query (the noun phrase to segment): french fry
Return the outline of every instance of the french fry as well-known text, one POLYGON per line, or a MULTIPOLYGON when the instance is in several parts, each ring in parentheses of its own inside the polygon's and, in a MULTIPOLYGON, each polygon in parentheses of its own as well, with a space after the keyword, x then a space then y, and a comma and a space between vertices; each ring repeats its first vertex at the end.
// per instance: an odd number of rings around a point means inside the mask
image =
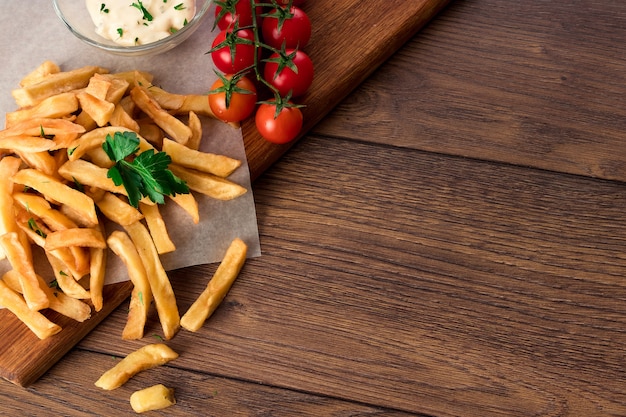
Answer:
POLYGON ((140 210, 144 217, 149 230, 158 253, 161 254, 172 252, 177 248, 170 237, 165 223, 161 215, 158 205, 151 205, 140 203, 140 210))
POLYGON ((206 320, 210 317, 220 304, 230 289, 238 275, 245 262, 247 251, 247 245, 240 239, 236 238, 231 243, 223 259, 212 278, 208 283, 206 288, 186 312, 181 319, 181 327, 187 330, 194 332, 200 329, 206 320))
POLYGON ((39 171, 32 169, 22 169, 15 174, 12 178, 13 182, 27 186, 36 190, 48 198, 63 204, 71 206, 81 217, 85 222, 93 226, 98 225, 98 219, 93 200, 84 194, 68 186, 51 176, 39 171))
MULTIPOLYGON (((19 169, 22 162, 19 158, 8 156, 6 156, 0 160, 0 235, 10 232, 15 232, 18 230, 14 215, 14 200, 12 196, 13 192, 13 183, 10 179, 19 169)), ((0 245, 0 259, 4 259, 5 255, 3 250, 0 245)))
MULTIPOLYGON (((105 282, 107 259, 107 251, 103 248, 89 248, 89 291, 91 300, 95 310, 100 311, 103 306, 103 290, 105 282)), ((99 224, 101 234, 104 236, 105 232, 103 224, 99 224)))
POLYGON ((246 188, 226 179, 211 174, 189 169, 173 164, 168 167, 174 174, 186 182, 190 189, 216 199, 226 201, 231 200, 244 194, 247 192, 246 188))
POLYGON ((198 150, 203 136, 203 131, 201 121, 197 114, 190 110, 188 118, 188 125, 191 131, 191 136, 186 145, 189 149, 198 150))
POLYGON ((172 405, 176 404, 173 388, 169 388, 161 384, 158 384, 132 393, 130 397, 130 403, 133 410, 137 413, 145 413, 143 412, 158 410, 166 408, 172 405))
POLYGON ((157 366, 163 365, 177 358, 179 355, 165 344, 158 343, 156 344, 148 344, 130 353, 116 365, 104 373, 95 383, 96 386, 105 390, 112 390, 118 388, 124 384, 132 377, 141 371, 153 368, 157 366))
POLYGON ((77 111, 79 107, 78 101, 74 92, 67 92, 46 98, 36 105, 31 107, 20 109, 6 114, 5 121, 5 126, 9 127, 25 120, 36 118, 63 118, 77 111))
POLYGON ((143 111, 160 127, 173 139, 178 142, 184 144, 191 138, 191 129, 181 121, 164 110, 159 105, 149 94, 145 88, 141 87, 135 87, 131 90, 130 94, 136 105, 143 111))
POLYGON ((29 309, 34 310, 40 310, 49 307, 49 300, 45 293, 39 286, 30 253, 25 248, 23 244, 20 240, 17 232, 9 232, 0 236, 0 243, 12 268, 20 274, 20 281, 24 298, 29 309))
POLYGON ((105 77, 101 77, 96 73, 89 79, 89 83, 85 89, 84 92, 100 100, 106 100, 108 92, 112 84, 112 80, 110 80, 105 77))
MULTIPOLYGON (((49 309, 80 322, 82 322, 90 318, 91 314, 91 309, 89 305, 75 298, 70 297, 60 291, 53 289, 38 275, 38 282, 41 288, 46 294, 50 302, 49 309)), ((1 278, 11 289, 17 293, 21 293, 20 278, 19 273, 14 270, 9 270, 1 278)))
POLYGON ((196 199, 191 192, 186 194, 177 194, 174 196, 169 196, 171 200, 175 202, 179 206, 190 215, 192 220, 194 224, 198 224, 200 220, 199 209, 198 204, 196 199))
POLYGON ((51 251, 62 248, 75 246, 84 247, 106 249, 106 242, 100 230, 95 228, 71 228, 52 232, 46 235, 44 249, 51 251))
POLYGON ((57 168, 56 159, 48 152, 24 152, 14 149, 15 154, 19 156, 26 165, 33 169, 38 171, 51 177, 57 177, 57 168))
POLYGON ((0 280, 0 305, 5 307, 14 314, 40 339, 45 339, 61 331, 61 327, 51 321, 38 311, 31 310, 22 297, 17 293, 9 288, 3 280, 0 280))
POLYGON ((115 185, 112 179, 107 176, 108 169, 100 167, 88 161, 81 159, 68 161, 58 168, 58 173, 68 181, 75 181, 85 186, 98 188, 107 191, 118 194, 127 195, 126 189, 121 185, 115 185))
POLYGON ((104 216, 110 220, 122 226, 126 226, 139 221, 144 217, 140 211, 112 193, 107 192, 98 200, 96 200, 96 204, 104 216))
POLYGON ((23 135, 24 136, 16 136, 0 138, 0 149, 4 149, 19 152, 43 152, 51 150, 55 146, 55 142, 51 140, 39 137, 35 137, 23 135))
POLYGON ((35 118, 24 120, 13 125, 12 126, 0 131, 0 138, 12 137, 21 135, 37 137, 38 136, 54 136, 60 134, 74 134, 77 136, 85 132, 84 127, 69 120, 43 117, 44 118, 35 118))
POLYGON ((30 85, 35 84, 41 81, 47 76, 51 74, 57 73, 61 71, 59 66, 55 62, 49 61, 45 61, 41 64, 34 70, 21 79, 19 85, 23 87, 30 85))
POLYGON ((103 99, 98 98, 84 91, 76 95, 81 107, 96 123, 99 127, 105 126, 111 118, 115 109, 115 104, 109 102, 103 99))
POLYGON ((179 329, 180 325, 180 317, 175 296, 166 272, 162 265, 157 251, 149 232, 141 222, 137 222, 130 225, 124 226, 124 228, 132 240, 140 255, 148 276, 149 281, 159 318, 164 334, 164 338, 167 340, 171 339, 179 329))
POLYGON ((132 241, 126 233, 117 230, 112 232, 107 241, 109 247, 123 262, 127 269, 129 277, 133 284, 127 321, 122 333, 122 338, 127 340, 143 338, 145 325, 152 300, 152 292, 145 268, 137 250, 132 241))
POLYGON ((23 86, 21 89, 13 90, 12 94, 16 102, 19 107, 26 107, 34 105, 38 103, 44 99, 54 95, 86 87, 91 77, 96 73, 102 73, 107 72, 105 69, 94 66, 86 66, 75 70, 53 73, 42 78, 39 82, 23 86))
POLYGON ((51 266, 57 283, 60 289, 69 296, 77 299, 86 300, 91 298, 90 292, 88 291, 76 280, 82 276, 76 276, 73 271, 69 268, 67 264, 50 252, 46 252, 47 259, 51 266))
POLYGON ((240 160, 221 155, 194 150, 169 139, 163 139, 162 151, 168 154, 171 158, 173 163, 186 168, 194 169, 199 171, 208 173, 225 178, 232 174, 235 170, 241 166, 240 160))

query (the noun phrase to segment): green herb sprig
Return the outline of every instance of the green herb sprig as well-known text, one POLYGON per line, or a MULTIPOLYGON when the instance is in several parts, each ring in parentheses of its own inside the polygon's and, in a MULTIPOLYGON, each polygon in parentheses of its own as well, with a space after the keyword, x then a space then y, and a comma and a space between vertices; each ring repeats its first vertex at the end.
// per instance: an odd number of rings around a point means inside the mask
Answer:
POLYGON ((175 176, 168 168, 171 161, 170 156, 163 152, 155 152, 152 148, 137 154, 139 150, 139 139, 134 132, 115 132, 112 138, 109 133, 102 146, 105 152, 115 164, 108 171, 107 176, 112 179, 115 185, 123 185, 128 194, 129 204, 137 208, 142 197, 148 197, 153 203, 164 204, 164 195, 189 194, 189 188, 183 180, 175 176))

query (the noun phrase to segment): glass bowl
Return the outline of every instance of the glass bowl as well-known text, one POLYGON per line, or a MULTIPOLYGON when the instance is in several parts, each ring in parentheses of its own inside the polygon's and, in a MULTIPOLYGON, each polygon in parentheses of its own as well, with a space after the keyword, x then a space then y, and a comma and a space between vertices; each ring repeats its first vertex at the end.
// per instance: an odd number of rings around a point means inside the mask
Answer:
POLYGON ((162 39, 150 43, 131 46, 122 46, 111 40, 102 37, 96 33, 95 26, 88 11, 84 0, 53 0, 54 9, 59 17, 73 35, 85 43, 104 51, 118 55, 127 56, 155 55, 169 50, 180 44, 194 33, 208 13, 213 0, 196 0, 196 14, 182 29, 162 39))

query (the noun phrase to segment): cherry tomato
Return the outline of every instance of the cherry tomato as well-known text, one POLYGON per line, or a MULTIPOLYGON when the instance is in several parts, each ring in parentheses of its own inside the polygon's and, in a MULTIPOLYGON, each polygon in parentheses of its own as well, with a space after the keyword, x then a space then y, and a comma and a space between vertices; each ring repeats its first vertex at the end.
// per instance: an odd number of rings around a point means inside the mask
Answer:
POLYGON ((255 46, 253 45, 254 39, 254 35, 251 30, 243 29, 234 32, 229 29, 221 31, 216 37, 213 42, 211 52, 211 56, 216 68, 224 73, 229 74, 237 73, 253 65, 254 63, 255 46), (234 61, 231 55, 231 48, 235 48, 234 61), (253 42, 251 43, 241 43, 243 42, 253 42))
POLYGON ((237 76, 227 75, 219 78, 215 81, 208 96, 209 106, 217 118, 225 122, 239 122, 251 115, 255 108, 257 99, 256 88, 253 82, 244 76, 237 76))
POLYGON ((262 26, 262 32, 263 40, 269 45, 279 50, 284 43, 286 48, 304 48, 309 42, 311 35, 311 23, 309 18, 305 12, 298 7, 292 6, 288 12, 286 9, 275 9, 263 19, 262 26))
POLYGON ((294 140, 301 130, 303 123, 303 118, 301 110, 297 107, 283 107, 277 117, 275 117, 276 109, 276 102, 270 99, 270 102, 261 104, 256 111, 255 122, 258 131, 267 141, 278 144, 283 144, 294 140))
MULTIPOLYGON (((222 30, 233 27, 235 21, 238 21, 238 26, 243 27, 252 26, 252 9, 250 0, 224 0, 222 1, 216 1, 215 18, 218 27, 222 30)), ((260 17, 262 11, 260 6, 256 8, 256 15, 260 17)), ((259 0, 255 0, 255 4, 259 2, 259 0)))
POLYGON ((312 84, 314 73, 314 69, 312 61, 308 55, 304 52, 299 50, 291 50, 286 50, 287 61, 277 53, 273 53, 267 61, 264 68, 263 78, 278 90, 281 96, 285 96, 291 92, 292 97, 298 97, 304 95, 312 84))

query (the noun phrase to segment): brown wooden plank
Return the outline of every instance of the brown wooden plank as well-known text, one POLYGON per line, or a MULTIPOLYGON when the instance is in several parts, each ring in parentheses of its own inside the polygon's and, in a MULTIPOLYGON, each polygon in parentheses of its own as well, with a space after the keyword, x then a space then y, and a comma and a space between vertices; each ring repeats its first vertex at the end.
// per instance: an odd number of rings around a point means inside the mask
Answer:
MULTIPOLYGON (((626 415, 626 376, 623 347, 626 343, 626 282, 626 228, 623 205, 626 187, 621 183, 342 140, 308 137, 254 184, 264 256, 249 261, 218 312, 197 334, 180 333, 170 344, 183 353, 172 366, 373 405, 436 416, 626 415)), ((136 346, 113 338, 123 326, 124 312, 119 310, 79 344, 80 348, 122 355, 136 346)), ((212 271, 208 266, 177 271, 172 278, 184 311, 212 271)))
POLYGON ((624 101, 626 90, 624 57, 626 53, 626 23, 623 3, 583 1, 574 6, 568 1, 544 2, 506 2, 486 0, 475 2, 456 2, 402 49, 392 63, 386 65, 337 108, 331 117, 315 128, 315 132, 327 135, 353 138, 436 152, 504 162, 626 182, 626 108, 624 101))
MULTIPOLYGON (((309 129, 327 113, 339 101, 426 23, 446 4, 449 0, 423 0, 412 2, 400 8, 385 0, 379 0, 334 2, 330 0, 323 0, 308 3, 306 9, 314 25, 314 29, 310 45, 307 49, 316 65, 316 78, 310 94, 303 99, 307 106, 305 111, 306 123, 303 132, 309 129), (385 15, 385 25, 380 24, 380 15, 385 15)), ((62 319, 65 330, 52 339, 41 342, 30 336, 25 328, 18 323, 5 311, 0 311, 0 318, 6 318, 0 330, 11 332, 11 338, 0 338, 0 376, 15 383, 25 385, 31 382, 43 373, 71 347, 102 320, 110 310, 118 306, 130 293, 128 286, 124 286, 119 293, 111 294, 106 309, 93 319, 79 325, 62 319)), ((243 127, 245 145, 252 178, 256 178, 285 152, 289 146, 281 147, 272 145, 262 140, 250 122, 243 127)))
POLYGON ((67 356, 38 382, 25 390, 17 386, 5 385, 0 392, 2 403, 2 415, 20 416, 26 415, 85 416, 127 416, 134 415, 129 403, 131 392, 159 383, 175 388, 177 404, 161 412, 152 412, 147 415, 188 416, 271 415, 290 416, 372 415, 390 417, 408 417, 410 414, 329 398, 324 398, 309 394, 265 386, 253 382, 239 381, 211 375, 202 375, 182 369, 166 367, 140 373, 122 387, 114 391, 105 391, 94 386, 90 380, 119 359, 103 355, 81 351, 75 351, 67 356), (41 414, 32 414, 24 410, 39 410, 41 414), (82 373, 76 372, 80 368, 82 373))

